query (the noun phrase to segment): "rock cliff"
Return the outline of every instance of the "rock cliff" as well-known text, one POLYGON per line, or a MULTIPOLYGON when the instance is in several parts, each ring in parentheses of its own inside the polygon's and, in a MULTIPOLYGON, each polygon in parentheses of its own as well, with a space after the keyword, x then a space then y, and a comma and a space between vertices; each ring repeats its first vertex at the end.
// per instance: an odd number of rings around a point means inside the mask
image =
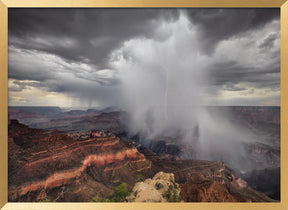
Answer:
POLYGON ((158 172, 152 179, 146 179, 145 181, 136 183, 136 184, 133 189, 130 196, 126 198, 128 201, 141 202, 168 202, 168 201, 172 202, 181 201, 180 190, 179 185, 175 182, 174 175, 175 174, 169 173, 158 172))
POLYGON ((97 182, 104 182, 108 187, 117 181, 116 173, 122 170, 132 171, 136 172, 143 169, 149 168, 151 162, 146 160, 145 156, 137 151, 138 150, 120 141, 118 137, 108 132, 98 131, 92 131, 85 134, 74 133, 70 134, 60 133, 47 133, 41 130, 31 129, 21 124, 14 120, 9 128, 9 201, 36 199, 34 195, 30 196, 32 193, 46 191, 68 185, 84 179, 89 175, 97 182), (99 172, 103 175, 98 176, 99 172))
POLYGON ((48 131, 37 129, 32 129, 20 123, 16 120, 11 120, 9 126, 8 159, 8 173, 9 177, 8 184, 8 196, 9 202, 20 201, 66 201, 70 202, 81 201, 92 201, 95 197, 101 202, 113 194, 115 187, 123 183, 127 184, 127 190, 132 191, 131 196, 127 199, 131 201, 160 202, 171 201, 202 202, 232 202, 237 201, 250 202, 261 202, 274 201, 265 195, 250 188, 246 182, 240 178, 228 167, 223 162, 200 160, 180 160, 166 154, 157 154, 146 148, 119 137, 110 132, 95 130, 87 132, 75 132, 71 133, 56 131, 48 131))

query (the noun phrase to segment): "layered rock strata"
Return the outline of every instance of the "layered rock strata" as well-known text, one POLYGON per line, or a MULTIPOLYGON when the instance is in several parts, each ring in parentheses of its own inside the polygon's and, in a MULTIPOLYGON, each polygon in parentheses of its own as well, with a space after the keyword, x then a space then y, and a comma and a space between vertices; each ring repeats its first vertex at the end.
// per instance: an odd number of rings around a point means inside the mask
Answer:
POLYGON ((33 191, 38 191, 42 189, 46 190, 68 185, 81 177, 84 177, 87 171, 92 167, 99 171, 106 173, 123 168, 128 166, 138 170, 149 167, 149 163, 143 154, 139 153, 136 148, 130 147, 121 142, 119 138, 109 132, 97 131, 93 131, 85 134, 85 138, 77 133, 71 134, 64 134, 60 133, 50 135, 41 130, 31 129, 20 124, 14 120, 10 126, 9 135, 9 201, 15 201, 33 191))

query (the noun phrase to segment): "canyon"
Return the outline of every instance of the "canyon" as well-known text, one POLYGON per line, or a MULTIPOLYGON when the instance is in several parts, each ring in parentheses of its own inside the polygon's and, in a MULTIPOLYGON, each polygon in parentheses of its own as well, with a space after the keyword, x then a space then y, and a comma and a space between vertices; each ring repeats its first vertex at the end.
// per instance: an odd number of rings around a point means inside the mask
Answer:
MULTIPOLYGON (((257 133, 266 137, 262 143, 246 143, 245 146, 248 156, 245 163, 249 169, 259 162, 257 171, 250 170, 246 173, 242 173, 232 166, 221 160, 210 160, 191 158, 195 152, 194 146, 186 146, 170 137, 161 137, 144 141, 139 134, 130 136, 125 125, 128 119, 125 113, 115 109, 107 110, 89 110, 85 111, 79 110, 59 113, 58 109, 53 108, 51 112, 56 114, 47 114, 44 109, 36 109, 37 116, 43 116, 42 120, 31 121, 35 114, 31 114, 33 109, 23 109, 14 107, 9 113, 8 164, 8 180, 9 202, 20 201, 58 201, 75 202, 79 201, 90 202, 95 198, 99 200, 109 198, 121 183, 126 183, 129 191, 133 191, 137 183, 152 179, 158 173, 169 173, 174 177, 174 181, 179 187, 179 191, 182 201, 189 202, 274 202, 280 199, 279 181, 266 184, 252 177, 261 177, 266 181, 273 176, 281 176, 274 168, 279 168, 280 163, 279 131, 279 117, 276 110, 233 108, 233 118, 257 133), (270 168, 274 166, 271 170, 265 172, 265 168, 270 168), (262 129, 266 132, 264 136, 262 129)), ((195 138, 199 135, 196 127, 195 138)), ((227 108, 230 113, 232 108, 227 108)))

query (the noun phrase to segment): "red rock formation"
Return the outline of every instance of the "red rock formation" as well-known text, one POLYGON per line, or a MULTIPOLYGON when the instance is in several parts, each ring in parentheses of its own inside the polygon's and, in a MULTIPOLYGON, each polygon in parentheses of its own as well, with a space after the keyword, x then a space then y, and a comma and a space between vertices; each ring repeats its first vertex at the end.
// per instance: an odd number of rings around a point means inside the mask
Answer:
POLYGON ((199 160, 178 160, 174 158, 158 155, 140 146, 136 148, 129 143, 121 140, 110 132, 95 131, 84 133, 64 133, 32 129, 12 119, 9 126, 8 153, 9 157, 8 168, 9 178, 8 183, 9 201, 36 201, 49 199, 53 201, 91 201, 93 197, 106 198, 113 192, 113 188, 120 183, 126 182, 131 189, 134 185, 139 174, 145 178, 150 178, 160 171, 174 174, 176 182, 180 183, 182 199, 189 202, 199 201, 203 202, 210 201, 217 201, 221 202, 230 201, 273 201, 266 196, 250 188, 245 181, 236 176, 232 170, 227 167, 223 162, 199 160))
MULTIPOLYGON (((16 200, 30 192, 37 191, 42 189, 47 190, 70 184, 80 177, 84 176, 88 167, 94 167, 100 169, 104 172, 118 170, 126 166, 140 162, 146 162, 146 167, 149 162, 145 159, 144 155, 138 152, 136 148, 129 148, 117 137, 110 133, 93 131, 88 134, 89 138, 85 140, 77 140, 75 135, 57 134, 45 136, 43 131, 30 129, 15 121, 10 128, 9 147, 9 166, 11 166, 9 172, 9 200, 16 200), (26 131, 19 141, 19 147, 15 142, 15 138, 18 138, 24 132, 23 129, 26 131), (24 150, 20 148, 27 142, 31 145, 24 150), (13 155, 16 151, 18 156, 13 155), (37 141, 34 137, 38 137, 37 141)), ((38 196, 39 198, 44 196, 38 196)))
POLYGON ((250 200, 246 200, 240 197, 235 196, 231 195, 225 186, 220 184, 216 181, 214 181, 210 179, 205 178, 202 174, 198 172, 199 173, 193 173, 188 181, 184 184, 180 184, 182 198, 186 201, 189 202, 231 202, 248 201, 252 201, 250 200))
POLYGON ((156 154, 144 148, 140 151, 152 162, 152 170, 156 171, 162 171, 172 173, 175 175, 175 180, 180 186, 182 199, 186 202, 252 202, 270 202, 275 200, 271 199, 262 193, 261 193, 250 188, 246 182, 240 178, 229 168, 222 162, 201 160, 164 160, 156 154))

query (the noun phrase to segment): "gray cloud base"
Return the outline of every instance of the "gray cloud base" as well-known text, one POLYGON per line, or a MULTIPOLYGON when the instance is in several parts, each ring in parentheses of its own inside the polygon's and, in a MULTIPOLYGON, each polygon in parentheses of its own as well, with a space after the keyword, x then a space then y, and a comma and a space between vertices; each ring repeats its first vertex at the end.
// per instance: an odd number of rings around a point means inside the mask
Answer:
POLYGON ((85 96, 94 97, 97 91, 98 100, 104 100, 103 104, 115 103, 118 99, 115 93, 119 85, 117 77, 117 69, 113 69, 111 65, 111 52, 123 46, 125 42, 134 39, 148 39, 163 43, 173 35, 168 32, 162 33, 157 29, 167 23, 176 23, 181 15, 187 16, 192 28, 197 28, 198 49, 200 54, 210 59, 210 66, 205 70, 209 76, 205 84, 213 95, 224 90, 233 91, 241 91, 251 88, 261 88, 280 89, 280 48, 276 48, 280 38, 280 28, 279 24, 280 13, 279 9, 135 9, 19 9, 9 8, 9 78, 17 80, 9 90, 18 92, 30 86, 44 89, 48 91, 66 93, 80 98, 85 96), (256 57, 265 57, 264 61, 251 65, 247 65, 237 58, 228 60, 216 58, 218 46, 230 40, 241 40, 262 29, 267 26, 269 31, 259 32, 259 44, 252 43, 246 46, 246 50, 254 50, 256 57), (98 73, 109 69, 110 77, 98 73), (249 84, 248 88, 236 85, 241 83, 249 84), (273 21, 278 23, 268 27, 273 21), (71 84, 78 84, 77 88, 71 84))

